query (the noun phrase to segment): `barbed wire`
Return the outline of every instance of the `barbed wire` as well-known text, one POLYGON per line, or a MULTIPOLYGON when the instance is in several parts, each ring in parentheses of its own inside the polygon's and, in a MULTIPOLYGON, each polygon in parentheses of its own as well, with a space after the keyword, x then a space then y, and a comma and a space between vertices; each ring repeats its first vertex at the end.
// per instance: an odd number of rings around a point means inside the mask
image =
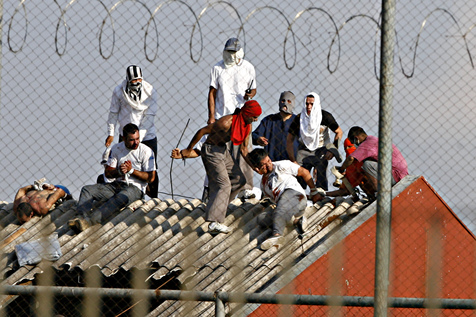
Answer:
MULTIPOLYGON (((365 18, 377 27, 374 42, 374 72, 378 80, 377 61, 377 51, 380 28, 380 20, 364 14, 353 15, 338 27, 335 20, 329 12, 322 8, 316 7, 305 8, 297 13, 291 23, 282 10, 272 6, 265 6, 254 9, 243 19, 237 8, 227 1, 217 1, 206 5, 197 16, 192 7, 182 0, 169 0, 161 3, 152 11, 144 2, 137 0, 122 0, 115 3, 108 9, 102 0, 98 0, 106 14, 102 21, 99 32, 98 50, 100 55, 106 60, 113 55, 116 40, 115 36, 116 32, 114 20, 112 15, 113 11, 126 2, 135 2, 147 10, 149 17, 144 33, 144 53, 147 60, 151 62, 157 58, 160 46, 159 41, 159 32, 155 17, 165 5, 177 3, 186 7, 191 13, 195 21, 191 28, 189 47, 191 60, 196 63, 201 59, 203 51, 203 36, 199 21, 209 9, 217 5, 225 5, 232 9, 239 21, 237 35, 242 34, 242 42, 246 53, 246 37, 245 26, 256 13, 265 10, 277 11, 283 18, 286 28, 286 33, 283 40, 283 60, 286 66, 290 71, 296 65, 297 57, 297 46, 298 40, 292 26, 307 12, 317 11, 325 15, 331 22, 335 32, 329 45, 327 57, 327 68, 330 73, 334 73, 338 68, 341 55, 340 37, 345 26, 354 19, 365 18), (106 54, 103 48, 103 31, 108 20, 112 29, 112 40, 110 53, 106 54), (200 48, 198 52, 198 57, 193 56, 194 32, 198 32, 200 40, 200 48), (294 58, 288 63, 287 56, 287 49, 288 43, 294 51, 294 58), (334 45, 337 45, 335 66, 330 65, 334 45), (155 44, 150 45, 149 36, 152 32, 155 32, 154 40, 155 44), (154 53, 149 53, 149 48, 154 53), (291 44, 289 38, 293 39, 291 44)), ((471 25, 466 32, 462 31, 455 16, 445 8, 436 8, 427 15, 422 22, 414 43, 410 70, 406 71, 402 61, 402 51, 399 46, 397 33, 396 40, 397 54, 402 73, 409 78, 413 76, 416 65, 416 57, 421 37, 431 17, 439 11, 449 16, 458 29, 459 35, 463 41, 472 68, 474 69, 474 63, 466 36, 473 30, 476 24, 471 25)), ((12 15, 8 24, 7 39, 8 49, 15 54, 22 51, 27 40, 29 19, 27 13, 26 0, 21 0, 12 15), (14 17, 22 11, 24 16, 24 35, 18 48, 14 48, 11 42, 12 38, 11 32, 14 27, 14 17)), ((58 1, 54 0, 61 12, 56 25, 55 40, 56 53, 61 57, 66 53, 68 40, 68 28, 65 15, 77 0, 71 0, 62 10, 58 1), (64 31, 64 46, 62 51, 59 46, 60 28, 62 24, 64 31)))

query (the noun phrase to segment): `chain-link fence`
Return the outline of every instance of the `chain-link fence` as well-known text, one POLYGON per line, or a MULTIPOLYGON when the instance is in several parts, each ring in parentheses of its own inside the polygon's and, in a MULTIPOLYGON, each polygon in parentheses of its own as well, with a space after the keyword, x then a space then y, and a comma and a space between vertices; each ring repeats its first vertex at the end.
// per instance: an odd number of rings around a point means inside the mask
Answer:
MULTIPOLYGON (((283 1, 279 2, 245 1, 132 1, 53 1, 39 2, 17 1, 3 2, 0 124, 2 131, 1 200, 11 202, 19 188, 43 176, 53 183, 67 186, 76 200, 83 185, 95 183, 104 168, 100 163, 107 134, 107 121, 113 88, 125 79, 127 65, 136 64, 142 67, 144 79, 153 85, 158 93, 158 112, 154 119, 158 138, 158 174, 160 179, 159 198, 202 198, 204 171, 201 159, 189 159, 185 164, 171 164, 170 153, 176 147, 185 148, 197 130, 207 124, 208 116, 207 102, 211 67, 221 59, 225 40, 237 36, 243 45, 246 59, 255 66, 257 93, 254 99, 261 104, 264 116, 278 112, 278 100, 281 92, 288 90, 296 95, 295 115, 300 113, 307 93, 313 91, 320 95, 322 107, 333 115, 346 137, 351 126, 362 126, 368 134, 378 136, 379 116, 379 100, 381 3, 356 1, 283 1)), ((396 3, 396 41, 393 98, 393 141, 407 161, 410 174, 422 175, 470 230, 476 230, 476 219, 472 210, 472 185, 476 176, 472 140, 475 136, 474 67, 476 8, 467 1, 407 1, 396 3)), ((320 278, 339 278, 332 265, 329 272, 316 274, 320 278)), ((82 283, 66 280, 54 284, 74 286, 82 283)), ((322 295, 339 294, 339 290, 325 289, 322 295)), ((128 275, 120 287, 133 286, 128 275)), ((328 308, 333 315, 346 314, 338 309, 328 308)), ((371 279, 363 288, 374 288, 371 279)), ((473 267, 468 267, 468 275, 472 275, 473 267)), ((253 182, 260 184, 257 173, 253 182)), ((344 261, 332 257, 327 261, 344 261)), ((365 316, 369 308, 361 308, 365 316)))

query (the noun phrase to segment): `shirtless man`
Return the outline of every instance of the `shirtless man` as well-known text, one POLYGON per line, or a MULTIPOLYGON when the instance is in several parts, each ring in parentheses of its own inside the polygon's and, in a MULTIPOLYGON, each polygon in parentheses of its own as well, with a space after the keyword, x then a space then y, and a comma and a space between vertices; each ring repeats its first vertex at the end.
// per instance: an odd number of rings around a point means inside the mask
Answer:
POLYGON ((194 149, 195 144, 207 133, 208 137, 202 147, 200 152, 202 160, 204 164, 209 182, 209 199, 206 210, 207 214, 206 219, 209 223, 209 233, 229 233, 231 230, 223 223, 225 219, 227 207, 230 199, 242 187, 246 184, 246 180, 239 166, 234 166, 234 162, 229 151, 227 149, 226 143, 231 140, 235 146, 242 144, 240 148, 241 155, 251 167, 248 157, 248 145, 252 122, 256 122, 258 117, 262 112, 260 105, 257 101, 251 100, 246 102, 238 114, 231 115, 227 115, 197 131, 195 135, 186 149, 182 150, 175 149, 172 154, 172 157, 180 157, 184 158, 196 157, 197 153, 194 149))
POLYGON ((29 185, 19 189, 15 197, 13 210, 19 221, 22 224, 28 221, 35 216, 43 216, 47 214, 55 203, 60 199, 67 198, 70 194, 67 188, 59 185, 55 186, 50 184, 42 184, 42 190, 37 190, 34 185, 29 185))

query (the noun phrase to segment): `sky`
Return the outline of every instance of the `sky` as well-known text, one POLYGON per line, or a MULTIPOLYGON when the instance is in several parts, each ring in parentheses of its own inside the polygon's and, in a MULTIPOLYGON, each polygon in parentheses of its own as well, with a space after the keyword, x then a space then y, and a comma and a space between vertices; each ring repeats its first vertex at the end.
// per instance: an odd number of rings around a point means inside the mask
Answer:
MULTIPOLYGON (((0 115, 2 159, 0 200, 11 202, 17 190, 41 177, 69 187, 77 199, 82 186, 93 183, 102 170, 100 162, 106 136, 106 123, 112 90, 124 79, 126 67, 131 64, 141 65, 145 79, 154 85, 159 95, 159 110, 156 120, 159 142, 158 164, 162 199, 171 198, 172 186, 175 197, 201 197, 204 169, 200 159, 171 163, 170 152, 176 146, 189 118, 190 122, 178 147, 184 148, 198 129, 207 123, 207 97, 210 68, 221 59, 223 46, 228 37, 239 37, 245 46, 245 58, 255 66, 257 75, 257 99, 262 106, 264 116, 278 111, 277 99, 282 91, 292 90, 298 98, 295 113, 300 112, 304 95, 313 90, 320 95, 323 109, 332 113, 346 134, 350 127, 360 124, 369 134, 378 135, 379 99, 380 1, 241 1, 219 2, 197 1, 78 1, 48 2, 9 1, 3 4, 0 115)), ((476 9, 465 1, 425 1, 398 1, 396 12, 396 38, 392 130, 393 141, 407 160, 411 174, 422 175, 473 232, 476 228, 476 217, 470 206, 475 197, 472 191, 475 176, 474 149, 471 145, 476 135, 475 86, 474 60, 476 48, 473 26, 476 22, 476 9)))

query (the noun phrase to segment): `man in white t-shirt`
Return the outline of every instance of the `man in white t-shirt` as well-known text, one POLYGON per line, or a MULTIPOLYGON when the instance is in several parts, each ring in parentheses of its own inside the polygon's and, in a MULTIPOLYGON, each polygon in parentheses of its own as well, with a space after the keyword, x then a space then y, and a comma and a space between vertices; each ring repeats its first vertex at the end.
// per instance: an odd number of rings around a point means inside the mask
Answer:
POLYGON ((325 192, 316 188, 313 182, 311 175, 308 170, 288 160, 272 162, 265 150, 260 148, 256 148, 248 156, 251 162, 262 176, 261 185, 262 192, 276 203, 276 208, 270 211, 258 220, 260 224, 267 224, 272 219, 272 236, 261 243, 261 250, 267 250, 274 246, 280 246, 282 243, 282 238, 283 232, 287 223, 291 222, 294 216, 294 225, 298 225, 303 232, 306 228, 306 221, 304 215, 304 211, 307 205, 307 200, 305 191, 299 183, 296 177, 301 176, 310 188, 310 194, 311 198, 314 203, 324 198, 325 192))
MULTIPOLYGON (((213 123, 222 117, 226 115, 234 114, 236 109, 240 109, 246 101, 252 99, 256 94, 256 83, 255 68, 251 63, 244 59, 244 52, 240 42, 237 38, 231 38, 226 41, 223 53, 223 59, 213 66, 211 70, 208 98, 208 119, 207 124, 213 123)), ((239 147, 235 147, 231 150, 232 156, 240 167, 245 176, 247 182, 244 188, 243 198, 252 198, 253 180, 253 172, 249 166, 239 155, 240 152, 239 147)), ((250 146, 249 150, 251 150, 251 141, 250 146)))
MULTIPOLYGON (((142 71, 140 67, 135 65, 129 65, 126 70, 126 77, 114 90, 112 95, 110 109, 107 122, 107 137, 105 141, 105 147, 110 147, 113 141, 115 132, 115 128, 118 123, 121 132, 126 124, 133 123, 139 127, 140 142, 151 148, 157 158, 157 141, 156 130, 154 122, 158 107, 158 96, 157 92, 152 85, 143 79, 142 71)), ((146 192, 149 197, 153 198, 157 198, 158 194, 158 178, 156 177, 153 182, 149 184, 146 192)), ((119 135, 119 142, 122 141, 123 136, 119 135)))
POLYGON ((109 219, 113 214, 129 204, 144 197, 147 184, 153 181, 156 176, 156 170, 154 154, 151 149, 140 142, 139 128, 134 124, 130 123, 125 125, 123 131, 124 141, 113 145, 105 169, 105 177, 115 180, 111 183, 101 184, 87 185, 82 188, 78 202, 77 209, 78 217, 69 222, 69 226, 77 232, 83 231, 92 225, 99 223, 104 219, 109 219), (96 209, 96 203, 103 203, 96 209))

